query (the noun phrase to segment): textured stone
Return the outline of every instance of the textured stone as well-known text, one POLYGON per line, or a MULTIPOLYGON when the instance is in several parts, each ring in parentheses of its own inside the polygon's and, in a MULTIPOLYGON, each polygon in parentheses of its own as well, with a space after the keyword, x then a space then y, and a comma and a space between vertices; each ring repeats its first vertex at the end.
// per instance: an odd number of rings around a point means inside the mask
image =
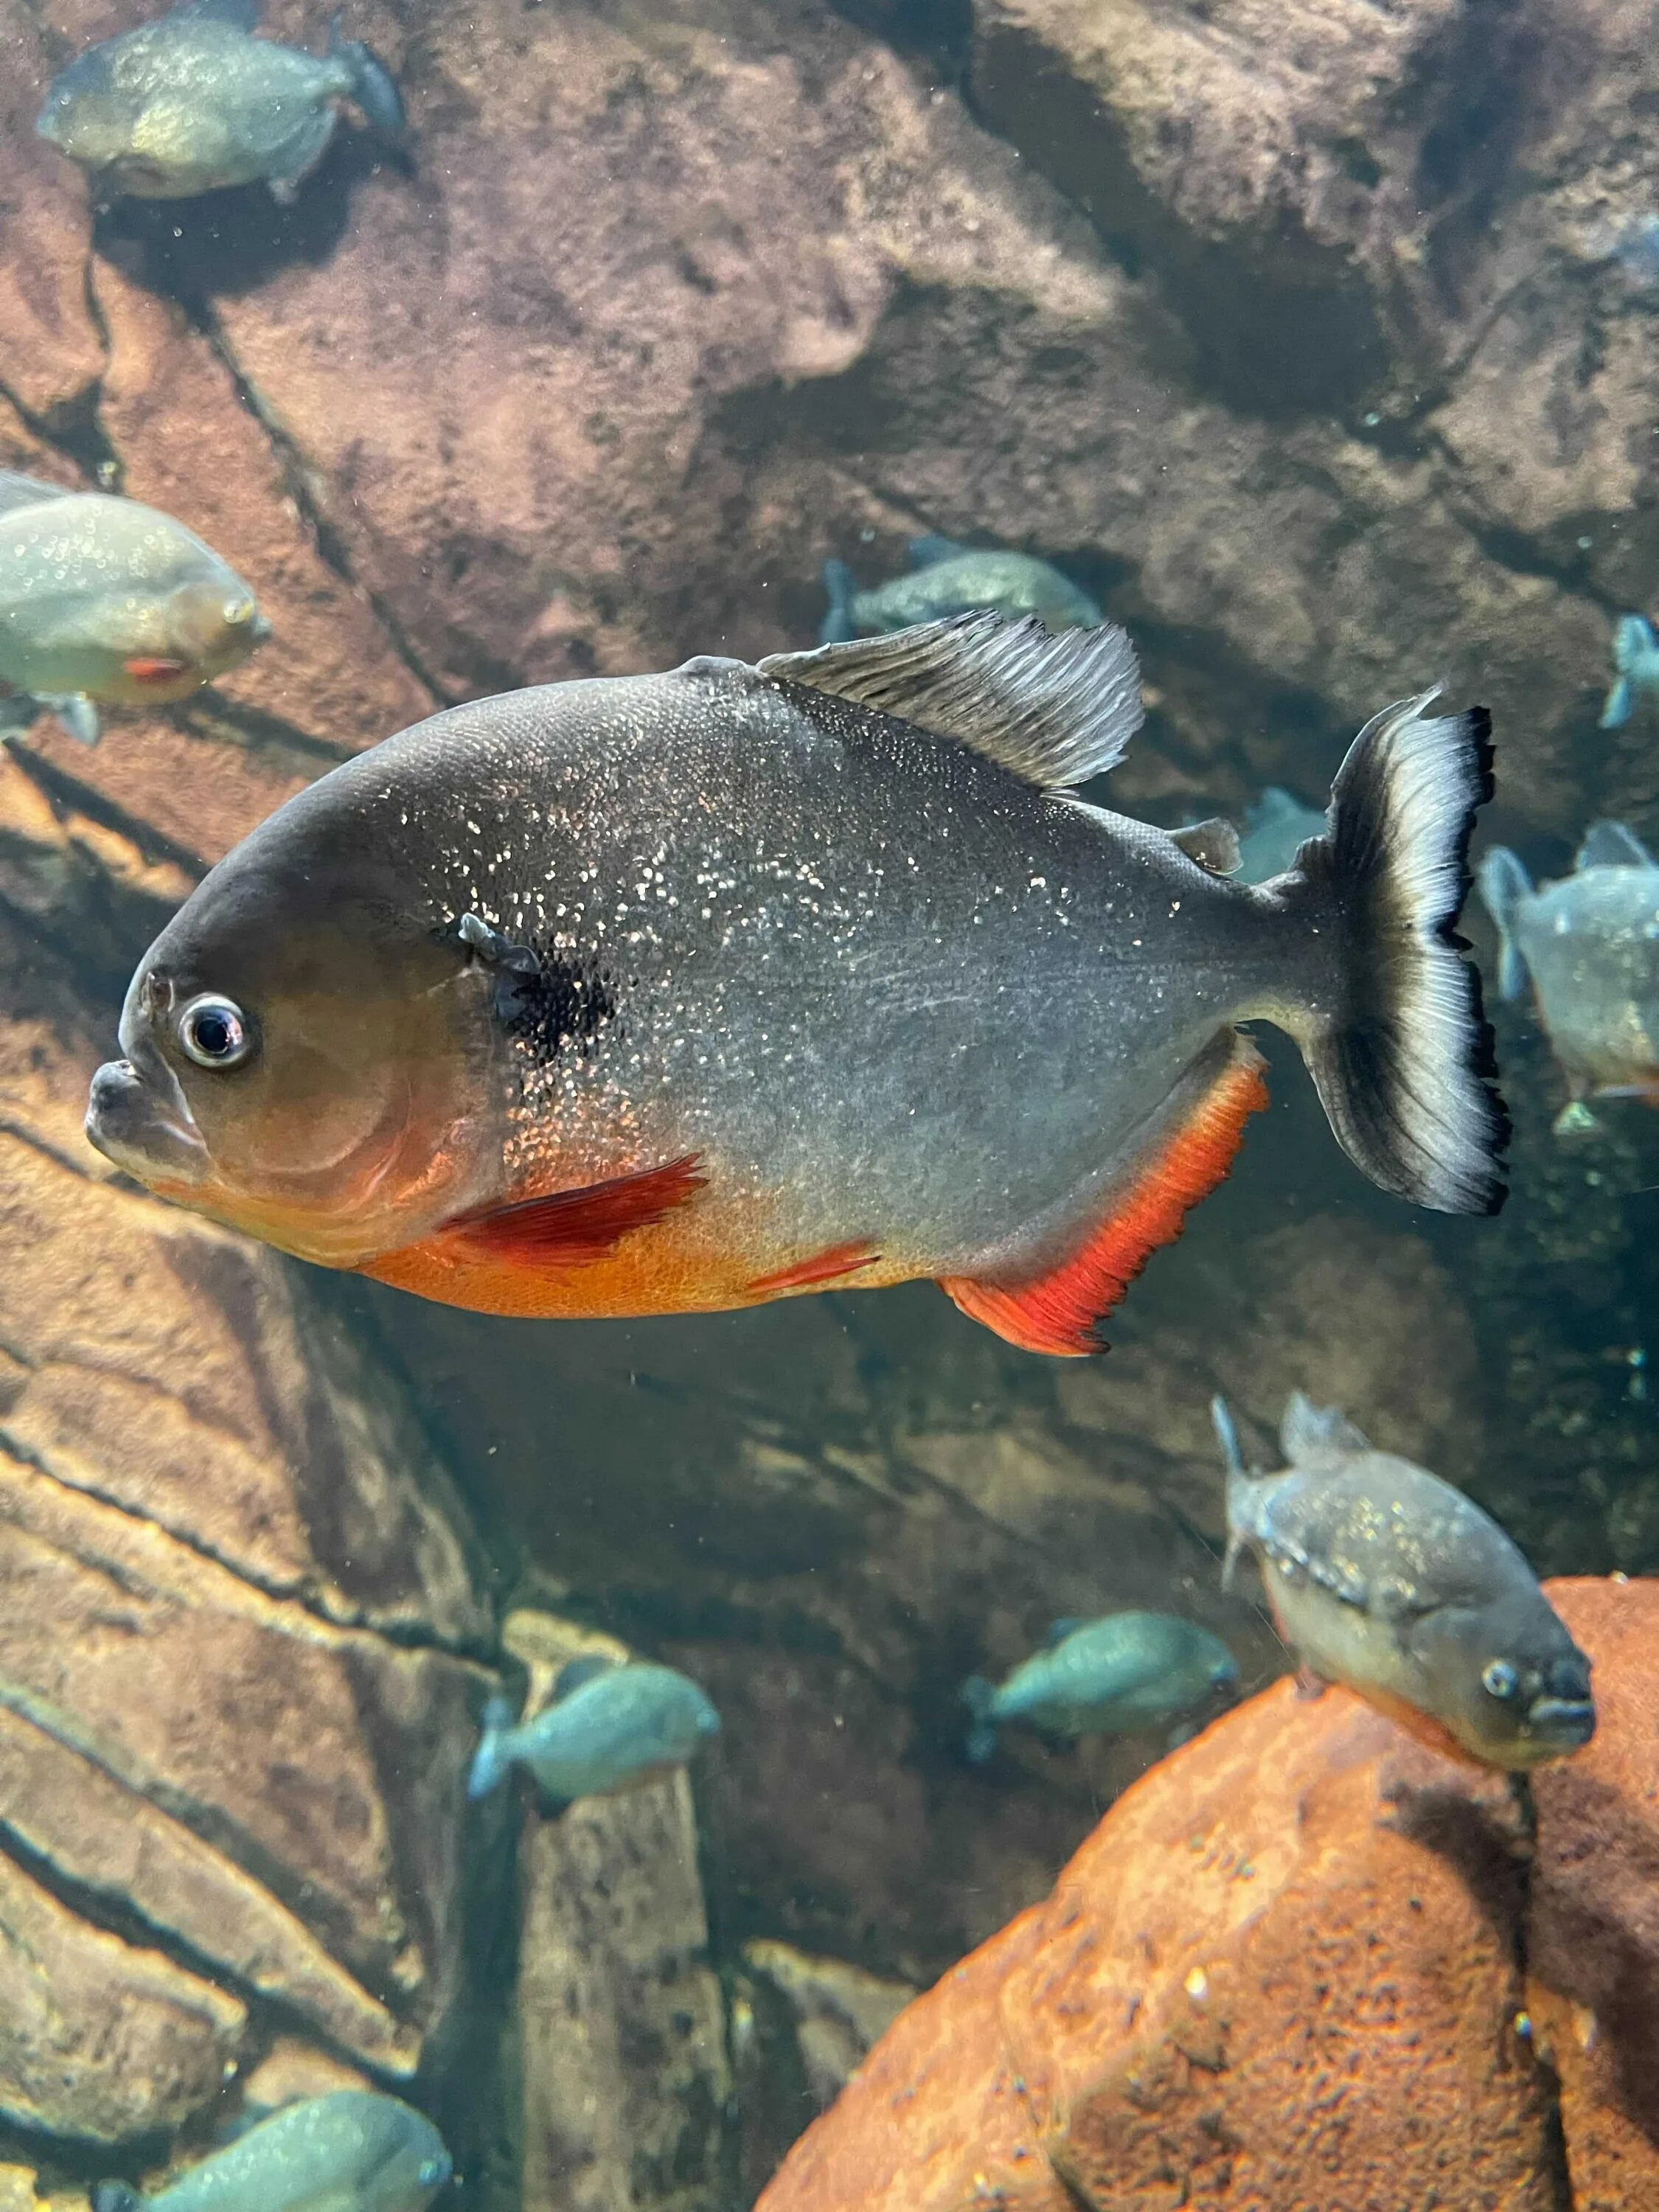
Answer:
MULTIPOLYGON (((73 988, 50 957, 5 940, 0 1024, 0 1844, 50 1876, 63 1919, 136 1926, 197 1978, 215 1972, 267 2024, 268 2012, 382 2070, 409 2073, 461 1993, 467 1898, 460 1835, 465 1765, 487 1677, 464 1653, 488 1641, 462 1515, 370 1359, 316 1309, 288 1263, 135 1192, 87 1150, 77 1127, 97 1042, 73 988)), ((81 2037, 88 2056, 41 2125, 97 2136, 167 2130, 221 2087, 219 2058, 138 2064, 116 2086, 98 2075, 91 1983, 64 1980, 58 2037, 81 2037)), ((26 2070, 49 2029, 23 2024, 26 2070)))
POLYGON ((78 177, 34 135, 33 125, 50 73, 33 16, 22 0, 0 0, 0 233, 6 248, 0 258, 0 329, 6 341, 0 355, 0 394, 31 417, 68 425, 81 410, 102 368, 102 348, 86 299, 89 241, 85 194, 78 177))
POLYGON ((878 1978, 841 1960, 810 1956, 784 1944, 758 1939, 744 1946, 743 1962, 777 1992, 793 2014, 808 2089, 821 2109, 830 2106, 872 2045, 916 1993, 912 1985, 878 1978))
POLYGON ((552 1820, 528 1812, 520 1843, 520 1941, 516 2006, 522 2089, 522 2203, 556 2212, 717 2212, 724 2204, 723 2133, 729 2089, 720 1984, 708 1961, 708 1929, 699 1876, 690 1784, 684 1771, 617 1796, 580 1801, 552 1820))
POLYGON ((88 1924, 0 1852, 0 2113, 12 2122, 106 2143, 179 2124, 220 2094, 247 2022, 245 2008, 234 1998, 155 1951, 141 1948, 88 1924))
POLYGON ((1623 2212, 1659 2202, 1659 1582, 1554 1583, 1551 1596, 1595 1665, 1599 1729, 1590 1747, 1567 1765, 1542 1771, 1536 1778, 1537 1850, 1526 1929, 1530 2002, 1540 2053, 1559 2075, 1562 2121, 1575 2212, 1623 2212))
POLYGON ((768 2212, 960 2207, 974 2200, 1054 2208, 1070 2200, 1121 2212, 1184 2203, 1364 2207, 1434 2203, 1456 2212, 1500 2204, 1516 2212, 1555 2212, 1544 2087, 1510 2027, 1522 1994, 1510 1939, 1520 1843, 1503 1785, 1433 1758, 1343 1692, 1307 1705, 1287 1683, 1267 1692, 1167 1760, 1121 1799, 1042 1905, 1029 1911, 902 2015, 825 2118, 807 2133, 761 2202, 768 2212))

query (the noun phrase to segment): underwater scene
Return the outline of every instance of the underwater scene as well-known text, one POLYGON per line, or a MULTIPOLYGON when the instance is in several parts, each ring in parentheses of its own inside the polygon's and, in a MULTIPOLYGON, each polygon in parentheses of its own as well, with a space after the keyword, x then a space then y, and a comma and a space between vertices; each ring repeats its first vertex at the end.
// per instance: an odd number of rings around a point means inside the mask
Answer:
POLYGON ((1655 2212, 1659 2197, 1659 41, 1632 0, 0 0, 0 2212, 1655 2212))

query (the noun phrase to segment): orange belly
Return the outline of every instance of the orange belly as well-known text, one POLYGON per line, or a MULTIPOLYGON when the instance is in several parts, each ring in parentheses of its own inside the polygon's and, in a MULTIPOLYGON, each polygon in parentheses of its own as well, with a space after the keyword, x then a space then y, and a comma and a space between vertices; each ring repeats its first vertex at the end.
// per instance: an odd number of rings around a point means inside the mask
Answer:
POLYGON ((439 1303, 494 1315, 538 1318, 620 1318, 732 1310, 839 1286, 875 1287, 905 1280, 916 1272, 878 1257, 862 1259, 845 1247, 820 1255, 775 1253, 719 1231, 717 1225, 688 1212, 625 1235, 606 1254, 575 1263, 530 1265, 481 1250, 464 1232, 448 1230, 362 1266, 358 1272, 439 1303))

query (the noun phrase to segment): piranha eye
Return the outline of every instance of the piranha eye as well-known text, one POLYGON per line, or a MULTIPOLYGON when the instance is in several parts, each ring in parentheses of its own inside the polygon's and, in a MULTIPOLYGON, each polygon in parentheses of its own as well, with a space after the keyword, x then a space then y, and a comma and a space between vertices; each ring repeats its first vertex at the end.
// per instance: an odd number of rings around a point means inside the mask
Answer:
POLYGON ((246 597, 233 597, 226 599, 222 605, 222 614, 224 623, 229 628, 244 628, 253 620, 256 610, 252 599, 246 597))
POLYGON ((253 1042, 250 1025, 240 1008, 226 998, 205 994, 191 1000, 182 1012, 178 1021, 178 1037, 186 1054, 200 1066, 222 1070, 237 1066, 249 1055, 253 1042))
POLYGON ((1516 1670, 1509 1662, 1502 1660, 1492 1660, 1486 1664, 1482 1672, 1481 1680, 1483 1686, 1489 1695, 1498 1699, 1508 1699, 1515 1695, 1518 1680, 1516 1670))
POLYGON ((417 2176, 417 2185, 428 2189, 435 2188, 445 2178, 443 2162, 434 2158, 428 2158, 419 2167, 417 2176))

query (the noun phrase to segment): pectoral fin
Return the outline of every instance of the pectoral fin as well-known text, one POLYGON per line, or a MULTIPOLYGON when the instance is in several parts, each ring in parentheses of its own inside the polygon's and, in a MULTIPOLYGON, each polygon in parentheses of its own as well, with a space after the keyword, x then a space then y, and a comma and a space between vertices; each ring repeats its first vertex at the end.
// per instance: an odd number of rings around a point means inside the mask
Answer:
POLYGON ((452 1255, 460 1259, 538 1271, 580 1266, 602 1259, 629 1233, 653 1225, 690 1199, 704 1184, 694 1156, 688 1155, 665 1166, 459 1217, 447 1224, 442 1236, 452 1255))

